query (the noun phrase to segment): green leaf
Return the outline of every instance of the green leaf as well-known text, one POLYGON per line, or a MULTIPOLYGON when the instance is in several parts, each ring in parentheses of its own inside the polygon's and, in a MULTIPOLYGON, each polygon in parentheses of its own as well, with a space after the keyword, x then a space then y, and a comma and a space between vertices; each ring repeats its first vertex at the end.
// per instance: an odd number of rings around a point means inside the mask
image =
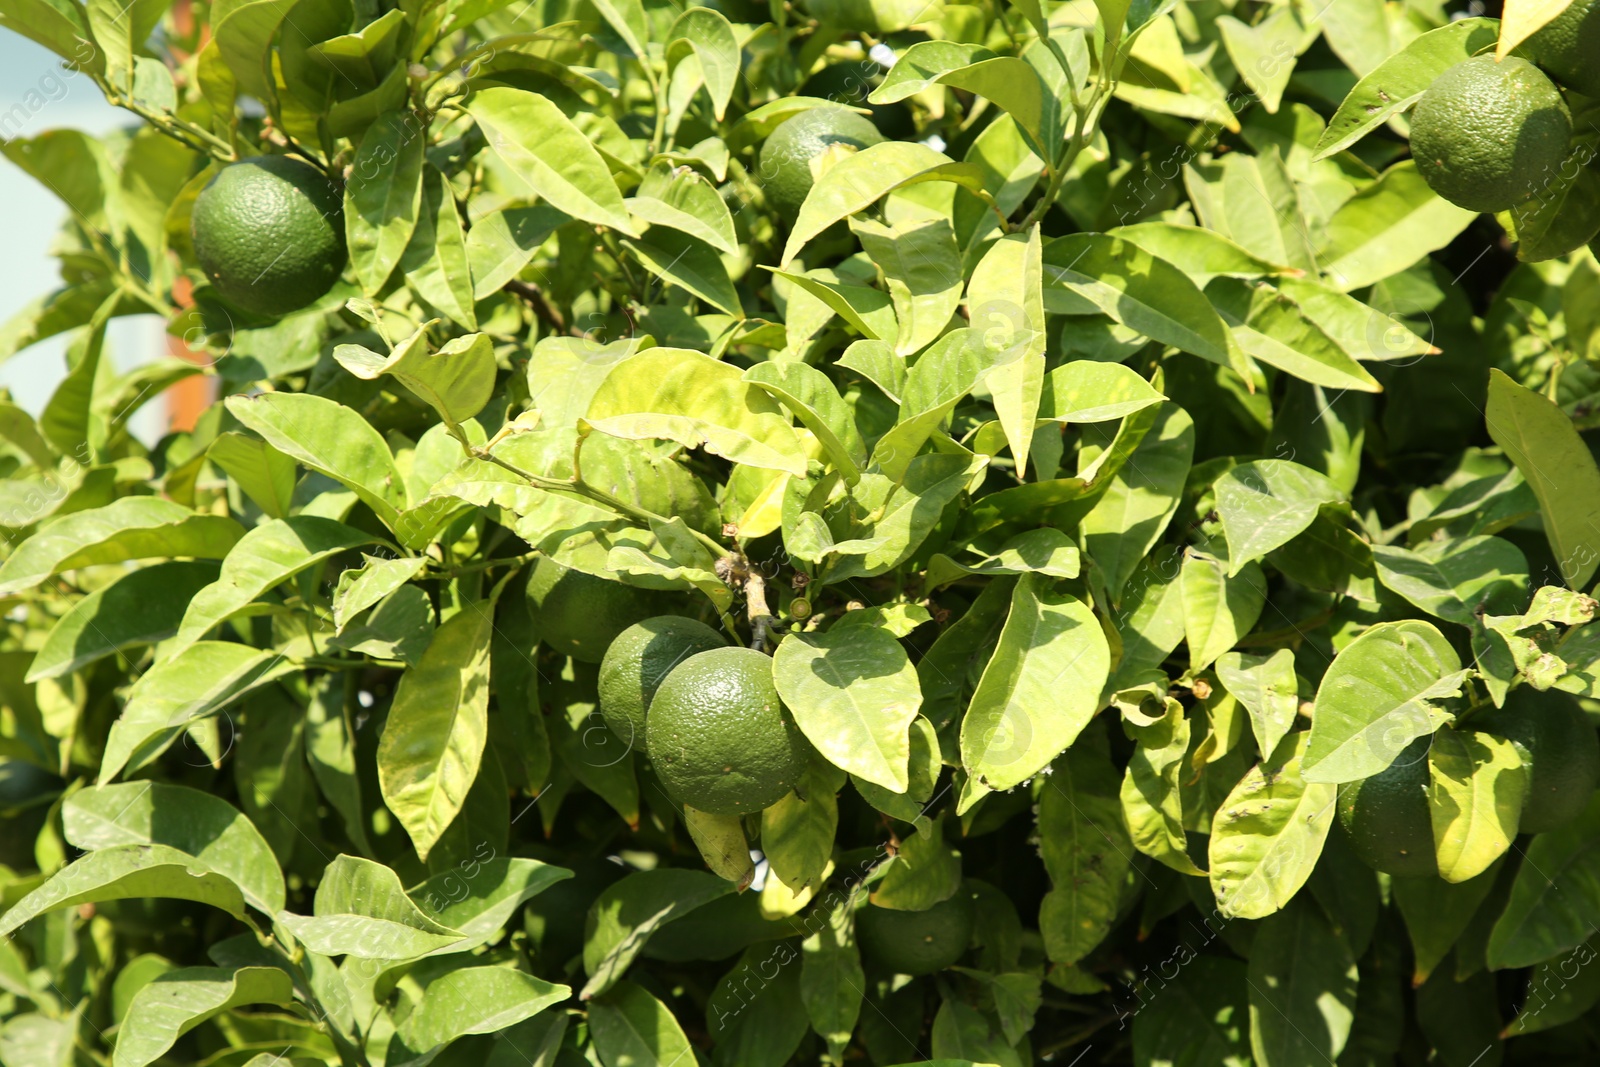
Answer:
POLYGON ((779 470, 801 478, 805 472, 805 455, 799 439, 776 403, 761 390, 743 380, 738 368, 687 349, 651 348, 614 367, 593 395, 585 419, 594 429, 621 438, 634 440, 666 438, 688 447, 704 447, 712 453, 748 466, 779 470))
POLYGON ((1251 1064, 1246 1025, 1247 979, 1246 963, 1222 956, 1201 955, 1182 967, 1171 981, 1160 987, 1162 994, 1121 1009, 1119 1024, 1132 1015, 1133 1062, 1138 1067, 1247 1067, 1251 1064))
POLYGON ((1045 593, 1046 583, 1027 573, 1019 579, 1012 596, 1010 612, 993 656, 978 683, 961 729, 961 761, 975 781, 990 790, 1006 790, 1032 777, 1072 743, 1100 705, 1099 697, 1110 670, 1110 655, 1105 636, 1090 609, 1076 598, 1045 593))
POLYGON ((467 255, 476 299, 483 300, 498 292, 527 266, 539 249, 559 226, 572 220, 563 212, 544 203, 531 207, 514 207, 495 212, 475 222, 467 235, 467 255))
POLYGON ((1022 1062, 992 1027, 989 1018, 974 1007, 960 1000, 946 999, 941 1004, 935 1016, 930 1034, 930 1048, 936 1059, 928 1062, 940 1064, 997 1064, 1003 1067, 1019 1067, 1022 1062))
POLYGON ((116 846, 88 853, 55 874, 0 915, 0 936, 8 935, 36 916, 81 904, 134 898, 161 897, 194 901, 222 909, 237 918, 245 916, 245 902, 238 887, 225 876, 214 871, 198 859, 162 844, 116 846))
POLYGON ((1527 596, 1527 562, 1516 545, 1497 537, 1482 536, 1425 541, 1414 551, 1393 545, 1372 545, 1372 553, 1377 572, 1384 585, 1431 615, 1471 627, 1485 611, 1492 614, 1521 605, 1527 596))
POLYGON ((106 505, 61 516, 18 545, 0 566, 0 595, 8 595, 33 588, 56 574, 79 568, 156 557, 185 556, 214 559, 223 558, 245 533, 240 525, 227 517, 201 514, 165 499, 147 496, 125 497, 106 505))
POLYGON ((310 950, 328 956, 346 955, 360 959, 404 960, 447 949, 461 948, 464 935, 429 918, 405 893, 393 869, 367 859, 341 854, 328 864, 317 887, 311 918, 282 911, 276 919, 310 950))
POLYGON ((70 1067, 75 1063, 76 1025, 70 1018, 54 1018, 34 1012, 24 1012, 12 1016, 0 1032, 0 1054, 9 1067, 70 1067))
POLYGON ((642 3, 638 0, 601 0, 595 6, 605 21, 618 35, 634 57, 644 59, 647 55, 646 43, 650 40, 649 26, 642 3))
POLYGON ((755 877, 755 869, 741 817, 710 814, 684 804, 683 815, 685 826, 710 871, 733 884, 740 892, 748 887, 755 877))
POLYGON ((943 218, 908 220, 890 227, 862 218, 851 218, 850 225, 870 259, 879 267, 893 303, 897 329, 892 348, 896 356, 906 357, 921 351, 941 335, 960 305, 962 283, 961 257, 949 222, 943 218))
POLYGON ((836 276, 832 271, 817 271, 818 277, 769 268, 773 274, 789 282, 842 318, 854 329, 869 340, 889 340, 897 335, 899 327, 895 320, 892 298, 879 290, 868 286, 842 283, 827 279, 836 276))
POLYGON ((1183 271, 1126 240, 1102 234, 1076 234, 1051 241, 1042 252, 1046 310, 1074 315, 1097 310, 1143 335, 1224 366, 1230 365, 1228 334, 1222 320, 1207 299, 1183 271))
POLYGON ((40 468, 54 468, 59 459, 55 449, 42 435, 32 415, 26 410, 12 403, 0 402, 0 437, 14 445, 40 468))
POLYGON ((1230 153, 1210 164, 1186 165, 1183 176, 1195 211, 1203 224, 1222 233, 1256 256, 1308 272, 1316 265, 1301 192, 1283 157, 1284 145, 1268 143, 1255 154, 1230 153))
POLYGON ((74 847, 90 851, 133 845, 160 845, 193 856, 211 870, 230 879, 242 891, 247 902, 270 916, 285 907, 285 883, 276 857, 256 827, 228 802, 210 793, 174 784, 143 781, 83 789, 67 798, 61 809, 64 837, 74 847))
POLYGON ((436 630, 434 607, 427 593, 416 585, 404 585, 379 603, 360 624, 351 626, 328 642, 329 647, 360 652, 380 659, 397 659, 413 666, 419 661, 436 630))
POLYGON ((953 721, 963 707, 962 700, 969 678, 981 671, 1007 619, 1014 584, 1008 578, 1000 577, 986 583, 968 610, 941 634, 918 663, 919 680, 924 697, 924 714, 932 724, 941 728, 953 721))
POLYGON ((290 0, 233 0, 218 5, 211 13, 212 28, 220 55, 242 91, 263 102, 275 100, 276 94, 268 83, 268 58, 274 36, 293 4, 290 0))
POLYGON ((778 647, 773 660, 773 674, 778 693, 804 734, 823 756, 839 768, 897 793, 908 788, 909 729, 922 701, 917 675, 900 643, 888 632, 873 628, 848 628, 819 634, 790 634, 778 647))
POLYGON ((852 412, 828 377, 809 365, 797 362, 766 361, 755 365, 743 373, 744 380, 753 383, 787 406, 817 438, 829 458, 844 476, 847 484, 855 484, 866 461, 866 450, 852 412))
POLYGON ((489 401, 495 387, 496 371, 492 340, 485 334, 473 334, 452 339, 437 352, 430 354, 426 330, 420 330, 385 357, 360 345, 342 344, 334 348, 334 358, 350 373, 364 380, 374 380, 388 373, 435 410, 449 424, 459 424, 479 413, 489 401))
POLYGON ((1220 277, 1208 284, 1205 292, 1229 327, 1236 345, 1247 355, 1307 382, 1334 389, 1379 392, 1379 382, 1293 300, 1270 285, 1250 285, 1233 278, 1220 277))
POLYGON ((669 1067, 696 1062, 694 1051, 670 1009, 640 986, 625 981, 618 983, 605 994, 591 1001, 589 1009, 590 1034, 595 1050, 606 1067, 669 1067))
MULTIPOLYGON (((1185 411, 1176 404, 1163 403, 1155 424, 1141 439, 1132 454, 1105 487, 1094 506, 1079 524, 1085 547, 1104 574, 1111 597, 1119 598, 1128 579, 1163 535, 1177 509, 1195 448, 1195 426, 1185 411)), ((1091 366, 1124 369, 1113 364, 1095 364, 1091 366)), ((1107 390, 1106 398, 1117 395, 1107 390)))
POLYGON ((873 451, 873 463, 888 477, 903 477, 913 459, 936 430, 946 422, 958 403, 970 393, 994 366, 1008 357, 1009 352, 988 347, 982 331, 970 328, 959 328, 944 335, 922 354, 906 374, 901 391, 899 418, 894 428, 880 438, 873 451))
MULTIPOLYGON (((853 776, 851 780, 858 793, 874 808, 902 821, 916 823, 922 818, 932 798, 943 768, 939 738, 933 724, 924 716, 920 716, 912 723, 908 788, 900 794, 853 776)), ((930 666, 925 674, 938 675, 938 666, 930 666)), ((965 681, 940 677, 940 682, 947 683, 965 681)), ((919 673, 923 673, 923 665, 919 665, 919 673)))
POLYGON ((944 9, 944 0, 864 0, 814 0, 814 7, 809 9, 811 16, 825 24, 882 35, 898 33, 917 25, 938 23, 944 9))
POLYGON ((1414 969, 1413 985, 1420 985, 1449 954, 1495 886, 1501 865, 1497 862, 1481 875, 1466 882, 1452 884, 1441 879, 1407 878, 1393 880, 1391 892, 1405 922, 1413 949, 1414 969))
POLYGON ((1497 21, 1489 18, 1464 18, 1420 35, 1364 76, 1349 92, 1325 128, 1315 148, 1315 161, 1333 156, 1412 107, 1431 84, 1448 69, 1481 52, 1497 39, 1497 21))
POLYGON ((394 57, 402 28, 406 23, 405 12, 397 9, 390 11, 361 27, 357 32, 339 35, 309 45, 308 52, 319 64, 354 84, 372 85, 382 81, 394 57))
POLYGON ((800 994, 813 1030, 827 1042, 832 1057, 838 1062, 844 1047, 848 1045, 860 1017, 866 983, 854 932, 854 909, 839 904, 823 912, 823 920, 801 944, 800 994))
POLYGON ((103 67, 105 59, 94 46, 83 7, 72 0, 4 0, 0 5, 0 25, 32 40, 91 72, 103 67))
POLYGON ((1220 16, 1216 23, 1229 56, 1245 82, 1270 114, 1278 113, 1284 91, 1294 72, 1293 56, 1304 48, 1307 29, 1296 9, 1278 8, 1251 26, 1231 16, 1220 16))
POLYGON ((955 232, 964 251, 974 250, 1000 227, 998 215, 1010 216, 1017 210, 1036 186, 1044 171, 1044 161, 1031 150, 1016 123, 1009 115, 1001 115, 981 131, 967 150, 965 161, 976 165, 983 174, 984 187, 993 199, 993 207, 976 197, 957 196, 954 208, 955 232))
POLYGON ((465 233, 453 193, 444 174, 430 166, 424 170, 422 203, 415 230, 398 265, 413 290, 430 306, 464 329, 476 330, 478 326, 475 309, 474 287, 465 233))
POLYGON ((1238 574, 1246 564, 1289 542, 1309 526, 1322 506, 1339 503, 1344 496, 1327 477, 1303 465, 1284 460, 1262 459, 1232 467, 1213 483, 1217 507, 1229 548, 1229 578, 1238 574))
POLYGON ((797 788, 761 813, 761 847, 773 874, 795 893, 817 889, 832 857, 838 825, 837 783, 829 780, 833 772, 824 773, 813 764, 797 788))
POLYGON ((172 0, 133 0, 125 3, 120 0, 87 0, 86 9, 90 31, 103 52, 106 64, 106 78, 116 87, 131 94, 137 53, 142 50, 172 0))
POLYGON ((1232 576, 1228 575, 1223 560, 1190 552, 1183 557, 1180 577, 1185 637, 1188 644, 1191 671, 1202 670, 1234 645, 1254 627, 1266 603, 1266 579, 1258 564, 1248 563, 1232 576))
POLYGON ((1039 795, 1038 824, 1041 854, 1053 887, 1041 904, 1039 923, 1048 957, 1058 964, 1074 964, 1090 953, 1109 932, 1117 914, 1125 880, 1135 854, 1123 820, 1118 778, 1104 751, 1078 744, 1057 760, 1039 795))
POLYGON ((715 117, 719 123, 723 121, 740 73, 741 57, 739 43, 727 18, 716 9, 695 7, 685 10, 674 22, 668 34, 668 56, 672 56, 682 42, 692 49, 698 60, 707 90, 711 98, 715 117))
POLYGON ((352 723, 345 705, 346 683, 339 673, 332 672, 310 685, 305 717, 305 754, 312 773, 326 800, 339 815, 352 842, 365 852, 371 852, 363 813, 362 792, 356 765, 352 723))
POLYGON ((970 323, 984 333, 987 346, 1005 351, 1006 359, 996 363, 984 380, 1014 459, 1019 480, 1025 475, 1029 449, 1040 407, 1045 369, 1045 319, 1042 282, 1042 256, 1039 227, 1035 226, 1026 234, 1008 234, 992 244, 974 269, 966 290, 970 323))
POLYGON ((552 101, 535 93, 509 87, 488 87, 474 92, 465 106, 490 146, 508 169, 542 199, 574 218, 610 228, 629 236, 638 236, 610 170, 589 139, 552 101))
POLYGON ((1123 365, 1089 360, 1078 360, 1056 367, 1045 376, 1038 417, 1068 423, 1094 423, 1119 419, 1162 402, 1166 397, 1135 371, 1123 365))
MULTIPOLYGON (((460 1037, 473 1034, 490 1034, 505 1030, 570 997, 571 988, 541 980, 529 974, 503 966, 475 966, 451 971, 429 982, 418 1005, 397 1030, 407 1049, 422 1054, 437 1050, 460 1037)), ((391 1047, 388 1061, 397 1064, 426 1060, 421 1054, 415 1061, 396 1056, 391 1047)))
POLYGON ((263 691, 244 705, 242 730, 235 734, 231 766, 242 810, 259 829, 276 856, 290 863, 303 831, 300 827, 314 817, 312 784, 305 758, 306 714, 284 689, 277 687, 263 691))
POLYGON ((1124 589, 1123 598, 1112 614, 1122 646, 1114 687, 1121 688, 1124 681, 1138 677, 1141 672, 1157 669, 1185 638, 1186 617, 1181 578, 1181 557, 1175 550, 1161 550, 1139 562, 1124 589))
MULTIPOLYGON (((740 255, 733 218, 726 204, 714 186, 690 167, 675 167, 659 162, 649 170, 633 196, 626 202, 629 214, 651 225, 668 227, 698 239, 730 257, 740 255)), ((679 20, 699 21, 689 17, 697 13, 721 20, 721 14, 705 8, 690 8, 679 20)))
POLYGON ((1198 285, 1203 287, 1214 277, 1254 278, 1288 273, 1289 268, 1258 257, 1217 231, 1201 227, 1160 221, 1145 221, 1108 230, 1110 236, 1127 240, 1181 269, 1198 285))
POLYGON ((218 565, 203 561, 172 561, 141 567, 78 600, 49 631, 28 669, 27 683, 67 675, 116 652, 139 645, 154 644, 176 634, 191 597, 218 577, 218 565))
POLYGON ((419 855, 424 859, 461 809, 481 763, 488 730, 489 658, 493 602, 470 602, 438 628, 418 662, 401 676, 377 751, 379 781, 385 801, 407 831, 419 855))
POLYGON ((982 188, 981 172, 974 165, 958 163, 920 143, 891 141, 869 147, 839 161, 814 183, 796 218, 780 260, 788 264, 808 242, 835 223, 866 209, 894 190, 929 181, 950 181, 974 190, 982 188))
POLYGON ((778 1067, 791 1062, 808 1029, 808 1019, 801 997, 801 969, 789 965, 797 957, 791 944, 778 946, 752 945, 715 986, 707 1003, 707 1027, 715 1041, 712 1063, 718 1067, 778 1067), (763 974, 760 985, 752 990, 748 979, 752 972, 763 974))
POLYGON ((1445 728, 1436 733, 1427 753, 1430 774, 1429 805, 1439 873, 1449 883, 1465 882, 1484 872, 1502 856, 1515 839, 1530 775, 1512 741, 1482 732, 1445 728))
MULTIPOLYGON (((879 518, 862 536, 835 544, 824 525, 813 526, 819 541, 817 557, 835 557, 818 580, 826 584, 882 574, 907 562, 937 526, 945 511, 987 465, 987 457, 936 453, 917 457, 911 462, 898 486, 882 474, 863 475, 854 495, 859 506, 879 518)), ((803 552, 794 546, 795 556, 803 552)))
POLYGON ((1262 922, 1251 949, 1248 968, 1251 1049, 1258 1067, 1299 1067, 1308 1063, 1333 1063, 1344 1049, 1354 1018, 1358 972, 1352 951, 1319 907, 1308 900, 1300 900, 1262 922))
POLYGON ((218 435, 207 449, 207 458, 216 465, 270 518, 284 518, 291 508, 295 486, 296 466, 295 461, 265 442, 236 432, 227 432, 218 435))
POLYGON ((623 245, 650 271, 665 281, 678 286, 726 314, 742 319, 743 312, 738 293, 717 250, 700 238, 670 227, 651 225, 642 237, 623 241, 623 245))
POLYGON ((309 515, 272 520, 251 530, 227 554, 217 581, 196 593, 185 614, 175 640, 161 649, 163 660, 180 654, 205 636, 213 627, 242 611, 269 590, 329 558, 375 540, 363 532, 330 519, 309 515))
POLYGON ((1407 160, 1389 167, 1380 178, 1344 203, 1327 223, 1318 255, 1329 285, 1348 293, 1397 274, 1428 254, 1448 244, 1476 218, 1476 214, 1440 198, 1425 184, 1413 161, 1407 160))
POLYGON ((1058 140, 1056 102, 1031 63, 1013 56, 997 56, 982 47, 939 41, 925 41, 912 45, 892 66, 882 85, 869 94, 870 102, 883 105, 905 99, 937 83, 983 96, 1009 114, 1027 137, 1034 152, 1045 151, 1058 140))
POLYGON ((613 987, 642 950, 651 934, 667 923, 735 889, 731 883, 705 871, 663 868, 633 873, 603 890, 590 906, 586 923, 583 950, 584 970, 591 976, 580 994, 587 1000, 613 987))
POLYGON ((105 785, 125 769, 137 770, 154 759, 193 724, 215 715, 248 693, 299 668, 283 654, 229 642, 202 641, 148 669, 129 690, 121 715, 112 725, 101 761, 98 782, 105 785))
POLYGON ((421 573, 427 562, 425 558, 383 558, 363 555, 363 566, 344 570, 340 575, 332 599, 332 611, 336 632, 342 632, 356 616, 388 597, 401 586, 421 573))
POLYGON ((1280 649, 1268 655, 1231 652, 1218 657, 1215 667, 1218 677, 1229 693, 1246 707, 1259 751, 1268 754, 1276 753, 1279 743, 1294 724, 1299 708, 1298 686, 1294 653, 1288 649, 1280 649))
POLYGON ((1600 969, 1587 966, 1597 958, 1597 943, 1592 939, 1560 957, 1538 963, 1530 974, 1526 995, 1518 1014, 1505 1031, 1508 1036, 1518 1036, 1554 1028, 1581 1018, 1600 1000, 1600 969))
POLYGON ((1562 576, 1570 588, 1580 589, 1588 585, 1600 563, 1600 469, 1568 416, 1552 401, 1523 387, 1498 370, 1491 370, 1485 419, 1490 435, 1514 462, 1538 498, 1545 531, 1562 576))
POLYGON ((423 204, 423 168, 426 133, 409 110, 383 113, 363 134, 344 191, 344 215, 347 246, 358 277, 367 294, 376 295, 399 264, 417 228, 423 204))
POLYGON ((1454 648, 1434 626, 1423 621, 1410 620, 1375 624, 1343 649, 1325 673, 1316 694, 1309 744, 1302 765, 1307 781, 1338 783, 1362 780, 1387 768, 1399 752, 1414 739, 1433 733, 1448 717, 1437 705, 1443 698, 1459 694, 1465 676, 1454 648))
POLYGON ((407 891, 407 895, 435 921, 466 936, 467 942, 453 947, 452 951, 464 951, 493 940, 518 914, 523 904, 556 883, 572 877, 573 871, 532 859, 503 856, 446 869, 407 891))
POLYGON ((1600 895, 1600 794, 1596 794, 1580 817, 1557 829, 1533 837, 1513 883, 1510 898, 1492 930, 1487 947, 1487 964, 1493 970, 1528 966, 1578 947, 1600 930, 1600 918, 1592 904, 1600 895))
POLYGON ((134 994, 124 1023, 118 1032, 112 1063, 114 1067, 145 1067, 163 1058, 181 1036, 208 1020, 243 1005, 260 1004, 290 1005, 296 993, 289 972, 273 966, 251 966, 235 969, 212 967, 185 967, 162 974, 134 994))
POLYGON ((1165 715, 1148 725, 1124 724, 1128 734, 1137 743, 1129 759, 1120 790, 1123 809, 1133 843, 1139 851, 1186 875, 1204 875, 1187 854, 1180 787, 1192 730, 1181 703, 1168 698, 1165 715))
POLYGON ((902 911, 924 911, 956 894, 961 888, 961 854, 943 841, 944 821, 942 817, 934 819, 919 819, 916 832, 901 839, 899 849, 870 894, 873 906, 902 911))
POLYGON ((225 401, 227 411, 273 446, 302 465, 337 482, 354 492, 391 529, 399 513, 410 505, 405 482, 383 437, 359 413, 334 401, 316 395, 275 392, 252 397, 232 396, 225 401))
MULTIPOLYGON (((1392 361, 1437 354, 1439 350, 1398 319, 1333 288, 1305 278, 1284 277, 1273 283, 1287 299, 1292 301, 1300 313, 1354 360, 1362 361, 1392 361)), ((1365 382, 1363 368, 1352 372, 1348 366, 1329 361, 1331 367, 1340 367, 1338 372, 1365 382)), ((1373 391, 1369 383, 1361 387, 1363 391, 1373 391)))
POLYGON ((1337 786, 1304 782, 1300 765, 1306 751, 1308 735, 1302 731, 1284 739, 1269 758, 1254 767, 1236 784, 1218 808, 1209 841, 1210 881, 1221 914, 1235 918, 1262 919, 1286 908, 1313 872, 1332 824, 1337 798, 1337 786))
POLYGON ((966 563, 938 553, 930 560, 925 587, 929 592, 968 575, 995 575, 1037 572, 1053 578, 1076 578, 1079 572, 1079 552, 1067 535, 1053 528, 1046 527, 1019 534, 1011 539, 995 554, 966 563))

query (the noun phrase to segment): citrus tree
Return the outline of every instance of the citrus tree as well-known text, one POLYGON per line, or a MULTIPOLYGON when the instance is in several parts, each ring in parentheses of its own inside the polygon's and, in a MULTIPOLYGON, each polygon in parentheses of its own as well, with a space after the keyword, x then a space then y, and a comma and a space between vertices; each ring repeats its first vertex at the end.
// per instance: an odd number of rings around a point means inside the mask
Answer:
POLYGON ((1600 264, 1586 245, 1600 229, 1600 5, 1513 1, 1502 23, 1437 1, 727 0, 0 0, 0 18, 131 113, 128 129, 101 139, 65 128, 4 143, 4 156, 62 197, 61 287, 0 329, 3 354, 66 334, 67 373, 38 414, 1 401, 0 1065, 463 1065, 1106 1064, 1292 1067, 1595 1061, 1600 919, 1600 627, 1592 594, 1600 557, 1600 264), (118 373, 105 349, 112 319, 155 312, 194 353, 118 373), (142 443, 128 419, 172 383, 199 374, 218 396, 193 427, 142 443))

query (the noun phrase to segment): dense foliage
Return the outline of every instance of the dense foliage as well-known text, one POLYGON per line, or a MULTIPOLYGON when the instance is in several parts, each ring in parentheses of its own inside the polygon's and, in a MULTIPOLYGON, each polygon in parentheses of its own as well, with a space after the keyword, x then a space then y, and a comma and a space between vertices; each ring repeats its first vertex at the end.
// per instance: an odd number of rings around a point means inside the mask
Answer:
POLYGON ((389 1065, 1180 1064, 1291 1067, 1596 1061, 1600 994, 1600 749, 1586 711, 1600 696, 1600 470, 1600 282, 1596 104, 1539 28, 1590 41, 1592 3, 1512 3, 1503 25, 1435 0, 1017 0, 718 0, 194 0, 0 0, 0 23, 39 42, 142 121, 107 139, 59 129, 2 148, 72 209, 56 245, 63 286, 0 330, 0 352, 68 333, 68 372, 39 416, 0 402, 0 597, 0 1065, 389 1065), (1472 62, 1471 92, 1534 85, 1532 155, 1443 162, 1479 115, 1435 105, 1433 156, 1410 158, 1407 115, 1440 76, 1472 62), (104 347, 112 318, 155 312, 200 355, 117 373, 104 347), (220 395, 195 426, 143 445, 128 418, 172 383, 201 373, 220 395), (1440 198, 1469 198, 1491 176, 1494 216, 1440 198))

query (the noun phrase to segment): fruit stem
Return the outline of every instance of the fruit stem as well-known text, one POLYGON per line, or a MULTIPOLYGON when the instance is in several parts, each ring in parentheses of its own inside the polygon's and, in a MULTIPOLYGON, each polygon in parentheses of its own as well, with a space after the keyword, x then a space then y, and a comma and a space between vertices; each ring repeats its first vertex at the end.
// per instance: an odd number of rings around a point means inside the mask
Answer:
POLYGON ((751 648, 764 652, 768 631, 775 621, 767 602, 764 577, 757 568, 748 568, 744 582, 747 604, 747 616, 752 628, 751 648))

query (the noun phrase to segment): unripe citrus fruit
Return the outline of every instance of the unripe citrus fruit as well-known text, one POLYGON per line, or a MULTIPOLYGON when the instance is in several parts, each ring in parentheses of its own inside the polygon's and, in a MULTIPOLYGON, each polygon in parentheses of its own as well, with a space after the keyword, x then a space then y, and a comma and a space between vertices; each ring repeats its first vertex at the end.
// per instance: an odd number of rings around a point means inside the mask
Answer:
POLYGON ((698 653, 677 666, 657 688, 647 714, 646 745, 653 766, 667 792, 681 803, 714 815, 742 815, 761 811, 786 795, 805 769, 807 750, 800 734, 781 705, 772 677, 770 658, 752 649, 725 647, 698 653))
POLYGON ((218 293, 237 308, 264 316, 280 316, 304 307, 326 294, 339 277, 347 262, 340 188, 323 173, 307 163, 284 156, 260 156, 225 166, 203 189, 194 203, 191 226, 196 259, 218 293))
POLYGON ((1522 751, 1530 777, 1518 831, 1535 834, 1560 827, 1582 813, 1600 782, 1600 741, 1584 713, 1569 695, 1556 691, 1541 692, 1523 684, 1510 692, 1503 706, 1472 719, 1471 726, 1510 740, 1522 751))
POLYGON ((1554 180, 1566 156, 1571 135, 1570 114, 1557 89, 1537 67, 1514 56, 1498 62, 1490 54, 1462 61, 1437 78, 1421 98, 1411 118, 1411 148, 1418 170, 1431 188, 1443 198, 1472 211, 1493 212, 1509 209, 1554 180))
POLYGON ((856 914, 857 934, 864 956, 885 970, 900 974, 923 975, 934 973, 955 963, 966 952, 973 928, 973 908, 970 893, 963 886, 951 897, 923 911, 905 911, 888 909, 869 904, 856 914))
POLYGON ((654 617, 628 627, 610 644, 601 663, 598 685, 600 711, 610 729, 627 744, 640 749, 644 748, 648 708, 659 686, 673 669, 693 655, 727 645, 719 633, 702 623, 685 617, 668 615, 654 617))
POLYGON ((665 606, 659 594, 573 570, 542 556, 536 562, 527 582, 527 595, 533 607, 534 622, 544 643, 562 654, 585 662, 599 663, 616 637, 632 624, 661 613, 665 606))
POLYGON ((854 107, 863 107, 869 110, 871 123, 889 139, 914 139, 916 129, 911 109, 902 101, 886 104, 873 104, 868 101, 868 96, 882 79, 883 68, 871 60, 835 62, 813 73, 800 88, 800 95, 831 100, 854 107))
POLYGON ((1424 736, 1410 743, 1384 771, 1363 780, 1342 785, 1338 794, 1338 818, 1355 852, 1370 868, 1396 876, 1433 876, 1438 873, 1428 795, 1430 776, 1428 754, 1432 736, 1424 736))
POLYGON ((1575 0, 1563 12, 1529 37, 1519 49, 1561 84, 1587 96, 1600 98, 1600 3, 1595 0, 1575 0))
POLYGON ((838 151, 853 151, 883 143, 884 137, 867 118, 841 107, 818 107, 800 113, 779 125, 766 140, 759 157, 759 171, 765 195, 777 212, 788 221, 793 221, 817 177, 824 153, 831 149, 838 151))

